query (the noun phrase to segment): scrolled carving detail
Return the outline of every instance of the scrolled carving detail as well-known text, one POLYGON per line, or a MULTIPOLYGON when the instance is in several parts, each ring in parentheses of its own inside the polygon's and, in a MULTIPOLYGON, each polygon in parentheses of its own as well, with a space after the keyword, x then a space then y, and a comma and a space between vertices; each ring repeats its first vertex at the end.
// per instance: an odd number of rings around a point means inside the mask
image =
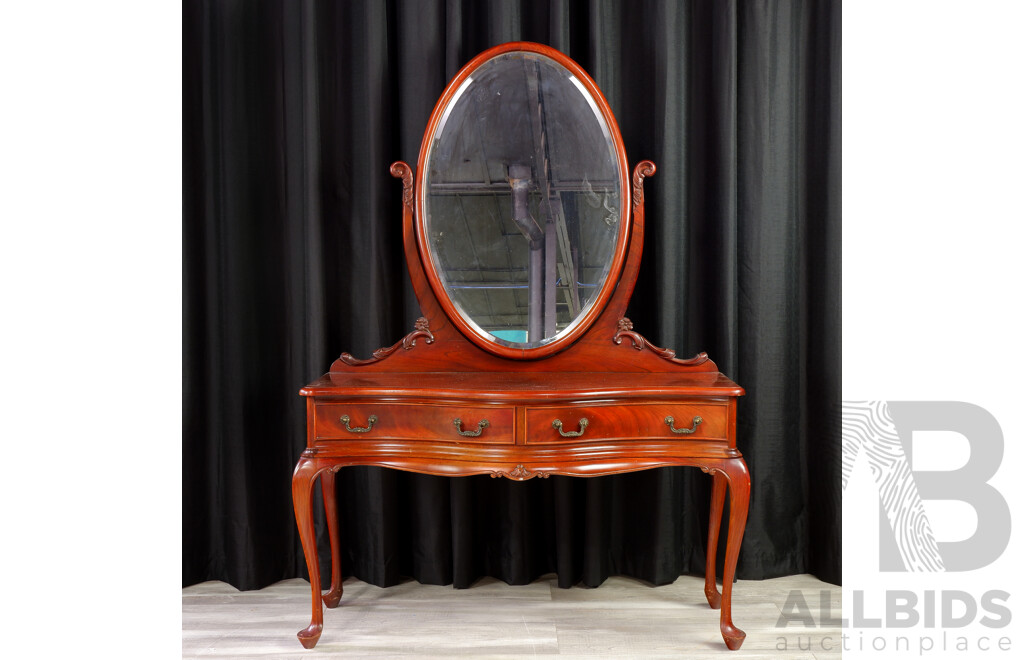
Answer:
POLYGON ((342 353, 339 360, 351 366, 359 366, 374 363, 387 357, 396 351, 400 347, 405 350, 410 350, 416 346, 416 340, 423 337, 426 344, 434 343, 435 339, 429 328, 429 320, 421 316, 415 323, 414 330, 393 346, 380 348, 373 352, 372 357, 364 360, 355 358, 350 353, 342 353))
POLYGON ((427 318, 423 317, 419 317, 414 324, 414 331, 403 338, 402 341, 403 349, 409 350, 416 345, 416 339, 420 337, 425 337, 425 343, 429 344, 434 342, 434 337, 429 328, 429 322, 427 318))
POLYGON ((403 203, 411 212, 413 209, 413 173, 411 167, 406 163, 402 161, 395 161, 390 168, 390 172, 393 177, 402 179, 403 186, 403 203))
POLYGON ((623 337, 627 337, 631 340, 633 348, 639 351, 646 349, 650 350, 661 358, 682 366, 696 366, 708 361, 709 357, 706 352, 702 352, 690 359, 677 359, 675 351, 671 349, 661 348, 652 344, 641 335, 633 330, 633 322, 629 319, 625 317, 619 319, 617 326, 618 330, 611 340, 617 345, 621 345, 623 337))
POLYGON ((545 472, 531 471, 522 464, 518 464, 510 471, 493 471, 490 476, 493 478, 503 477, 519 481, 527 480, 536 477, 543 478, 547 478, 551 475, 545 472))
POLYGON ((643 202, 643 182, 646 177, 651 176, 656 172, 656 167, 652 161, 648 160, 643 160, 634 168, 633 179, 633 197, 632 201, 634 209, 638 208, 643 202))

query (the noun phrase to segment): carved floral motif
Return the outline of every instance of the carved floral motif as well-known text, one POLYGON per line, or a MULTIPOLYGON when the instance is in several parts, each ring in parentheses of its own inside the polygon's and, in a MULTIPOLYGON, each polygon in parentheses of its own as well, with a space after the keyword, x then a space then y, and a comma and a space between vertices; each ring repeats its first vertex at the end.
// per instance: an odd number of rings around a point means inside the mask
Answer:
POLYGON ((522 464, 518 464, 510 471, 495 471, 490 474, 492 478, 504 477, 519 481, 527 480, 536 477, 543 478, 547 478, 551 475, 545 472, 539 472, 531 471, 522 464))

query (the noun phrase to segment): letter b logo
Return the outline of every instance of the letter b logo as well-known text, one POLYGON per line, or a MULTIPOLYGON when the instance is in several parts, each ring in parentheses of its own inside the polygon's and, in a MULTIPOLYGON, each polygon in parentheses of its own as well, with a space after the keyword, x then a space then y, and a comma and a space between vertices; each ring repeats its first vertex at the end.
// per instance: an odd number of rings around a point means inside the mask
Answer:
POLYGON ((981 568, 995 561, 1009 544, 1011 521, 1009 508, 1001 494, 987 483, 999 467, 1003 453, 1003 435, 998 423, 990 413, 978 406, 961 402, 896 401, 890 402, 845 402, 843 408, 843 481, 844 489, 857 454, 864 452, 879 490, 880 506, 880 570, 886 571, 966 571, 981 568), (951 431, 961 434, 968 442, 970 450, 968 462, 954 471, 912 471, 912 434, 916 431, 951 431), (969 539, 953 542, 936 542, 922 502, 927 500, 953 500, 965 502, 975 510, 978 522, 976 531, 969 539))

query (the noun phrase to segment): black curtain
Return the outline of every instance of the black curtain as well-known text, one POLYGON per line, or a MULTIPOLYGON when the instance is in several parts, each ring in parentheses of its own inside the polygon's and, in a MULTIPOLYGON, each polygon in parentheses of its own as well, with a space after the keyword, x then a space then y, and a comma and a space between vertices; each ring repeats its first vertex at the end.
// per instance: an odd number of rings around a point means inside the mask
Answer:
MULTIPOLYGON (((839 2, 677 2, 409 0, 317 1, 187 0, 183 8, 184 295, 183 584, 218 579, 247 590, 306 573, 291 507, 290 476, 305 441, 305 408, 297 389, 322 373, 343 350, 362 356, 407 334, 418 314, 401 251, 401 186, 387 171, 397 158, 415 164, 427 118, 446 83, 466 61, 489 46, 516 39, 546 43, 568 54, 593 76, 617 116, 631 164, 649 157, 659 168, 644 188, 649 228, 642 270, 629 315, 651 341, 689 356, 703 349, 749 393, 740 400, 738 442, 753 474, 751 510, 737 575, 745 580, 808 572, 838 584, 841 573, 839 426, 840 364, 840 9, 839 2)), ((555 477, 521 483, 478 477, 448 479, 374 468, 346 468, 337 479, 345 573, 382 586, 405 577, 466 587, 485 574, 518 584, 555 571, 560 585, 598 585, 611 574, 626 574, 657 584, 703 570, 710 479, 693 468, 671 468, 593 479, 555 477)), ((323 520, 319 520, 322 562, 328 561, 323 520)))

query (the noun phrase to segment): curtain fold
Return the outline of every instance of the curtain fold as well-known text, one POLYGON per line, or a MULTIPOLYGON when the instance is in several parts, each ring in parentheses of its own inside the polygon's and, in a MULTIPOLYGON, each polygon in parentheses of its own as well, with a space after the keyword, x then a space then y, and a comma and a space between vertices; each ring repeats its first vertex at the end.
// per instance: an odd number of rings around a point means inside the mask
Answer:
MULTIPOLYGON (((505 2, 414 0, 327 2, 188 0, 183 7, 184 200, 183 583, 217 579, 247 590, 306 573, 291 508, 290 475, 305 442, 305 409, 297 389, 322 373, 343 350, 362 357, 408 333, 419 313, 406 272, 401 242, 401 186, 387 171, 394 159, 415 164, 427 119, 446 83, 465 62, 489 46, 512 40, 538 41, 565 51, 594 77, 617 117, 631 164, 652 158, 659 170, 645 185, 648 230, 641 272, 629 315, 650 341, 688 355, 704 350, 749 393, 739 401, 739 444, 753 476, 751 508, 737 576, 748 580, 808 571, 837 584, 841 575, 839 424, 841 323, 840 302, 840 7, 838 2, 619 2, 564 0, 505 2)), ((383 586, 404 578, 466 587, 485 574, 519 584, 554 571, 561 586, 598 585, 611 574, 627 574, 658 585, 703 570, 710 479, 695 469, 669 468, 591 479, 559 477, 522 483, 479 477, 450 479, 361 466, 338 473, 344 573, 383 586)), ((322 515, 318 523, 322 562, 329 560, 322 515)))

